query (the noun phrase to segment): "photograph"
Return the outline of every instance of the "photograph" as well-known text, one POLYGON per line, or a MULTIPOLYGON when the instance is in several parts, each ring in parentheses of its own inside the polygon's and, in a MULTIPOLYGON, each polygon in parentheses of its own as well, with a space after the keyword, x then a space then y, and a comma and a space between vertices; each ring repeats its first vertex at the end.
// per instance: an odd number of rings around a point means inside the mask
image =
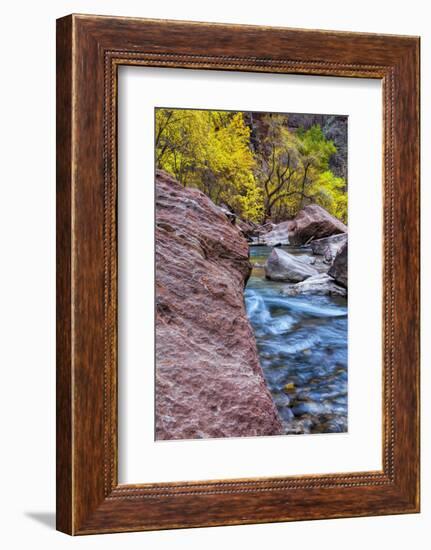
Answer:
POLYGON ((431 34, 429 3, 417 0, 342 2, 217 1, 59 0, 55 2, 6 2, 2 5, 3 79, 1 88, 2 170, 1 363, 2 367, 1 539, 4 550, 143 550, 264 550, 271 545, 304 550, 361 550, 379 546, 393 550, 422 550, 429 545, 431 518, 431 400, 426 396, 431 380, 431 232, 431 164, 424 153, 431 150, 431 34))
POLYGON ((348 115, 189 109, 159 107, 155 109, 155 410, 155 440, 170 440, 344 433, 348 430, 348 115))

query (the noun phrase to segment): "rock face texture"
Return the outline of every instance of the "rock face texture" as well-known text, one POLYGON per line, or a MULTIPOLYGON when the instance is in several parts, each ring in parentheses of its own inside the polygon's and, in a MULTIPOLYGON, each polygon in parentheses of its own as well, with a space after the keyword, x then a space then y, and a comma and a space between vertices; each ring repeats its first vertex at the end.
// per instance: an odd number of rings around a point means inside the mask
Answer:
POLYGON ((330 263, 331 264, 340 248, 347 240, 347 233, 340 233, 342 234, 335 235, 328 237, 312 241, 310 244, 313 254, 323 256, 326 263, 330 263))
POLYGON ((277 225, 270 231, 260 236, 259 243, 269 246, 285 245, 289 244, 289 224, 292 222, 284 222, 277 225))
POLYGON ((267 278, 276 281, 298 282, 303 281, 309 277, 318 275, 318 271, 310 264, 303 261, 290 254, 282 249, 274 248, 265 264, 265 274, 267 278))
POLYGON ((310 277, 303 281, 295 284, 287 285, 283 288, 282 293, 287 296, 308 295, 318 295, 341 296, 347 296, 347 290, 335 283, 334 279, 325 273, 321 273, 321 274, 310 277))
POLYGON ((259 243, 268 246, 272 246, 285 245, 290 244, 289 237, 289 232, 292 221, 288 221, 277 224, 271 224, 271 229, 259 235, 259 243))
POLYGON ((235 224, 247 241, 247 242, 251 243, 257 240, 261 226, 253 222, 249 221, 245 221, 238 217, 237 216, 235 224))
POLYGON ((339 250, 328 272, 329 275, 334 278, 336 282, 346 288, 347 288, 348 284, 348 245, 347 240, 339 250))
POLYGON ((294 220, 285 223, 289 224, 289 232, 290 244, 301 245, 314 240, 337 234, 347 233, 347 226, 327 212, 325 209, 316 204, 310 204, 301 210, 297 215, 294 220))
POLYGON ((250 273, 247 242, 240 232, 204 194, 195 189, 186 189, 164 172, 158 171, 156 175, 156 440, 269 435, 282 433, 282 426, 270 394, 267 388, 259 362, 254 336, 245 311, 243 296, 244 285, 250 273))
POLYGON ((310 204, 302 209, 293 220, 286 221, 276 225, 269 231, 263 234, 259 239, 259 243, 271 246, 284 245, 288 244, 293 245, 302 245, 318 239, 329 237, 334 235, 347 233, 347 226, 327 212, 325 209, 316 204, 310 204))

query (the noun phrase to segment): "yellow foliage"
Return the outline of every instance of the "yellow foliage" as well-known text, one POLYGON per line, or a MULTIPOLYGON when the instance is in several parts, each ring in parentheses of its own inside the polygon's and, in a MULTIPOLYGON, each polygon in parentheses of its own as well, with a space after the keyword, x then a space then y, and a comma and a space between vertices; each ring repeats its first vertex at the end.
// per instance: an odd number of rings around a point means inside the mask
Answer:
POLYGON ((340 219, 347 222, 347 196, 344 179, 335 177, 329 168, 329 159, 336 149, 332 141, 326 140, 320 127, 314 126, 308 130, 289 131, 286 115, 269 114, 261 117, 263 126, 267 129, 252 146, 250 123, 246 124, 245 113, 239 112, 180 109, 156 109, 156 164, 173 175, 183 185, 199 188, 217 204, 224 204, 244 219, 259 222, 271 219, 278 221, 294 216, 305 204, 316 202, 340 219))

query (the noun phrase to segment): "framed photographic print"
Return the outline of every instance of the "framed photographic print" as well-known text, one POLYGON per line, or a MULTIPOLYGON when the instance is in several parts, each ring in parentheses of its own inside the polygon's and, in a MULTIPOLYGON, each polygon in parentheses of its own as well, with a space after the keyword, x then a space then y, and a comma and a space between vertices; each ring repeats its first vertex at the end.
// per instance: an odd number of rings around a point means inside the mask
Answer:
POLYGON ((57 528, 68 535, 419 512, 419 39, 415 37, 77 15, 57 20, 57 528))

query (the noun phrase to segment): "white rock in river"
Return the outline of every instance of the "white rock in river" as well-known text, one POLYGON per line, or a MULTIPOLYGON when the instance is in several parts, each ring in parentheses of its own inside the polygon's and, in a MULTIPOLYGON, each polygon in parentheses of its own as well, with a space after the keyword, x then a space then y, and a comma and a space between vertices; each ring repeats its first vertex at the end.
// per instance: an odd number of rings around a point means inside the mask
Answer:
POLYGON ((308 278, 301 282, 294 284, 286 285, 283 289, 283 294, 288 296, 305 295, 318 295, 341 296, 347 296, 347 290, 341 286, 337 285, 333 278, 326 274, 322 273, 308 278))
POLYGON ((268 246, 289 245, 289 222, 285 222, 275 226, 274 226, 272 230, 262 235, 259 239, 259 243, 268 246))
POLYGON ((344 245, 348 238, 347 233, 341 233, 312 241, 310 244, 313 254, 317 255, 324 256, 326 262, 332 263, 332 262, 340 248, 344 245))
POLYGON ((276 281, 297 282, 303 281, 309 277, 317 275, 318 271, 311 265, 303 261, 279 248, 274 248, 271 253, 265 265, 265 274, 268 279, 276 281))

